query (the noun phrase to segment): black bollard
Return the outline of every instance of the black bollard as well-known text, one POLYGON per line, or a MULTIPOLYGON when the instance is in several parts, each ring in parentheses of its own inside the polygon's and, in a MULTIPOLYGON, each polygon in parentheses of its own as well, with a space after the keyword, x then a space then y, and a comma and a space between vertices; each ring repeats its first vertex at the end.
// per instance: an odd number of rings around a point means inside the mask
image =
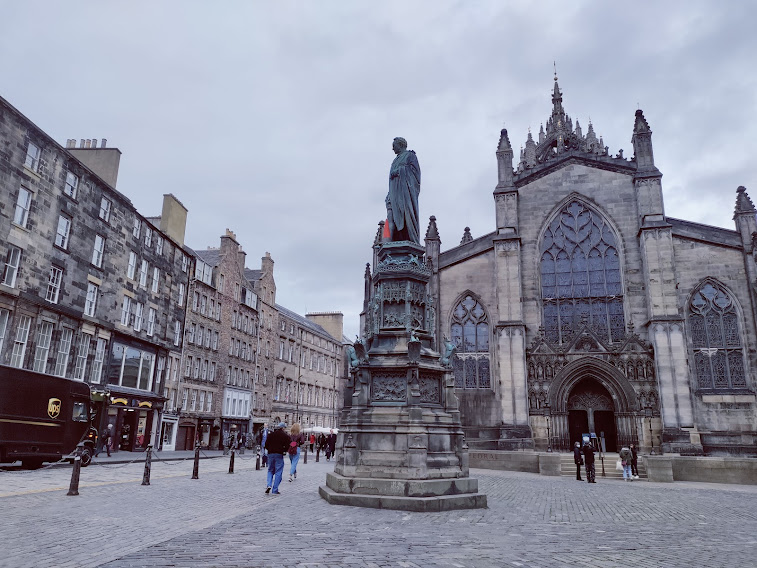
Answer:
POLYGON ((256 460, 255 467, 256 471, 258 471, 261 469, 260 460, 260 453, 258 452, 256 456, 256 460))
POLYGON ((229 465, 229 469, 228 473, 233 475, 234 471, 235 451, 233 448, 231 451, 231 455, 229 465))
POLYGON ((305 447, 304 450, 303 464, 307 464, 307 458, 308 454, 307 451, 307 447, 305 447))
POLYGON ((84 447, 83 443, 79 443, 76 448, 69 490, 67 494, 69 496, 78 496, 79 492, 78 490, 81 466, 81 455, 84 447))
POLYGON ((319 461, 320 449, 319 447, 316 451, 316 460, 317 464, 319 461))
POLYGON ((143 487, 145 485, 149 486, 150 484, 151 463, 152 453, 152 445, 148 445, 147 450, 144 470, 142 483, 143 487))
POLYGON ((200 446, 198 441, 195 448, 194 463, 192 478, 190 479, 198 479, 199 468, 200 450, 200 446))

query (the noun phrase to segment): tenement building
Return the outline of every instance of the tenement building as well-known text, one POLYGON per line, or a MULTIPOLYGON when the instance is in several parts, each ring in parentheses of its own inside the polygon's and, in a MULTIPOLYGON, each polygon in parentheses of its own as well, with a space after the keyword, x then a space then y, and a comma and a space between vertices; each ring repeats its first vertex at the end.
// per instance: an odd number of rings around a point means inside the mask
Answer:
POLYGON ((246 254, 239 244, 234 233, 228 230, 220 240, 220 247, 194 251, 194 276, 190 282, 187 297, 186 332, 184 338, 183 362, 178 379, 169 383, 169 405, 177 405, 178 427, 176 440, 166 439, 166 443, 177 449, 192 449, 198 441, 202 447, 225 448, 235 437, 238 441, 249 433, 250 417, 253 406, 253 386, 257 360, 258 314, 258 299, 251 284, 244 275, 246 254))
POLYGON ((161 217, 152 220, 140 214, 126 196, 115 189, 121 152, 96 140, 68 141, 64 148, 6 101, 0 97, 0 254, 4 260, 0 290, 0 364, 86 381, 109 403, 101 406, 98 426, 115 425, 114 450, 141 450, 157 439, 165 378, 179 361, 185 314, 179 296, 189 283, 190 260, 182 249, 187 211, 173 195, 165 195, 161 217))
POLYGON ((277 304, 278 316, 278 335, 276 359, 274 365, 275 379, 273 395, 272 414, 274 420, 280 419, 288 423, 300 423, 304 428, 313 427, 332 428, 337 427, 342 397, 338 394, 343 391, 344 370, 343 355, 343 314, 336 312, 311 313, 303 317, 277 304))
POLYGON ((458 349, 453 368, 463 423, 471 448, 553 448, 566 450, 585 433, 604 437, 608 452, 633 442, 647 451, 713 455, 732 454, 757 455, 757 410, 755 399, 757 364, 757 227, 755 206, 742 186, 735 191, 735 229, 720 228, 668 217, 664 209, 661 174, 654 162, 652 131, 641 109, 628 119, 634 155, 611 154, 590 122, 586 131, 564 111, 562 94, 555 77, 551 112, 536 141, 529 132, 517 162, 506 130, 502 130, 496 152, 498 175, 493 202, 496 225, 491 232, 474 239, 467 227, 459 245, 441 253, 436 218, 432 217, 424 240, 433 273, 431 287, 437 315, 436 336, 452 338, 458 349))

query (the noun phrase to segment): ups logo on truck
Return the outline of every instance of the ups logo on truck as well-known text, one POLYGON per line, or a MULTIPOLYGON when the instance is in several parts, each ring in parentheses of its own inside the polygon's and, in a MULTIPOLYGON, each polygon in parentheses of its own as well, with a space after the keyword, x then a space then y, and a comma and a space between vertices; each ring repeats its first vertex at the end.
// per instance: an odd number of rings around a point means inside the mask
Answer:
POLYGON ((61 400, 57 398, 50 398, 48 402, 48 407, 47 411, 50 418, 54 419, 58 417, 60 413, 61 407, 61 400))

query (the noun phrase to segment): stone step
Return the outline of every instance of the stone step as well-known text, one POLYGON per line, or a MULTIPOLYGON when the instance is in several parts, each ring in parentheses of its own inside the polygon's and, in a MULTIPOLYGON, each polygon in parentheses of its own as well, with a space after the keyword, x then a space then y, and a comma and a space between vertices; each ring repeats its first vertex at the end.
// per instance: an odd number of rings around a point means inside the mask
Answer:
MULTIPOLYGON (((612 479, 623 479, 623 472, 616 469, 616 462, 619 458, 618 453, 604 453, 604 459, 605 477, 612 479)), ((572 452, 569 454, 561 454, 561 475, 567 477, 575 477, 576 473, 576 469, 572 452)), ((647 480, 647 474, 644 461, 639 458, 637 466, 639 478, 647 480)), ((597 477, 602 476, 602 462, 597 454, 595 454, 596 458, 595 463, 595 472, 597 477)), ((582 476, 584 471, 582 468, 582 476)))

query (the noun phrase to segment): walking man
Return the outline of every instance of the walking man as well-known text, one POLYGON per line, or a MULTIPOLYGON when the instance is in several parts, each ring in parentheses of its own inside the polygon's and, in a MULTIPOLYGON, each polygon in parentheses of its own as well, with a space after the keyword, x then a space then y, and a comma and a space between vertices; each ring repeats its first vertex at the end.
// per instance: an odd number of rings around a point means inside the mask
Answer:
POLYGON ((284 466, 284 456, 287 452, 290 442, 290 438, 285 431, 286 424, 282 422, 274 426, 274 431, 267 438, 265 448, 268 453, 268 469, 266 494, 280 495, 279 486, 281 482, 284 466))
POLYGON ((574 453, 574 461, 576 465, 576 480, 583 481, 581 477, 581 466, 584 460, 582 456, 580 444, 579 442, 575 442, 574 453))
POLYGON ((595 464, 594 449, 589 442, 586 442, 583 448, 583 451, 585 459, 585 468, 587 480, 588 483, 596 483, 595 478, 595 464))
POLYGON ((634 444, 630 444, 631 458, 631 462, 630 460, 632 479, 639 479, 637 464, 638 464, 638 455, 637 450, 634 444))
POLYGON ((113 425, 108 423, 108 426, 102 431, 101 435, 101 439, 102 445, 100 451, 104 448, 107 452, 107 456, 111 458, 111 449, 112 435, 113 425))

